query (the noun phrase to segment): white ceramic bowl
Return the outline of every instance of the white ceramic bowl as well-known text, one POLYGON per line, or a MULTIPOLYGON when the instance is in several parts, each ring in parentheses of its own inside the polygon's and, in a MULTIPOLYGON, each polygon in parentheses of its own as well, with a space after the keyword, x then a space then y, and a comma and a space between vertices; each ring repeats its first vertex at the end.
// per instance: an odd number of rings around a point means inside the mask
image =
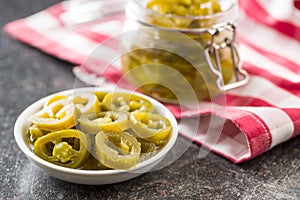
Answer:
POLYGON ((62 180, 74 183, 96 185, 116 183, 131 179, 149 171, 160 162, 174 145, 177 138, 178 132, 177 121, 167 108, 157 101, 147 96, 140 94, 138 94, 152 102, 156 109, 156 112, 168 118, 170 121, 173 128, 172 131, 171 136, 167 144, 155 155, 149 159, 140 163, 134 168, 127 170, 83 170, 66 168, 48 162, 35 155, 30 146, 26 132, 30 124, 29 117, 41 109, 45 102, 52 96, 57 94, 70 95, 76 92, 91 92, 96 90, 105 92, 116 91, 127 93, 132 93, 131 91, 113 88, 112 87, 104 88, 88 87, 90 88, 80 88, 61 92, 51 95, 40 100, 31 105, 23 111, 16 121, 14 129, 14 137, 19 147, 32 162, 33 162, 47 173, 52 176, 62 180))

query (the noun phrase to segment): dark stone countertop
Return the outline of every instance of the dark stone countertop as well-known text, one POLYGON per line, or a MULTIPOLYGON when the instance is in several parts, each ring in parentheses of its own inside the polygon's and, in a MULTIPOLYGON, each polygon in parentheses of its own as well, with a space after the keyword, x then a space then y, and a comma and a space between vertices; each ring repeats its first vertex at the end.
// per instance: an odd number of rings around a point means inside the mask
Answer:
MULTIPOLYGON (((79 185, 66 182, 50 177, 28 160, 18 147, 13 136, 13 129, 16 118, 27 106, 39 99, 52 93, 73 88, 75 78, 72 72, 73 65, 54 58, 28 46, 11 39, 1 29, 0 34, 0 154, 0 199, 101 199, 261 199, 300 199, 300 138, 298 137, 279 145, 268 152, 248 162, 237 165, 213 153, 209 153, 205 158, 198 157, 200 146, 194 144, 174 163, 160 170, 147 173, 137 178, 122 183, 100 186, 79 185)), ((0 5, 0 27, 12 20, 27 16, 59 1, 57 0, 15 0, 5 1, 1 0, 0 5)), ((180 142, 185 142, 185 138, 180 138, 180 142)))

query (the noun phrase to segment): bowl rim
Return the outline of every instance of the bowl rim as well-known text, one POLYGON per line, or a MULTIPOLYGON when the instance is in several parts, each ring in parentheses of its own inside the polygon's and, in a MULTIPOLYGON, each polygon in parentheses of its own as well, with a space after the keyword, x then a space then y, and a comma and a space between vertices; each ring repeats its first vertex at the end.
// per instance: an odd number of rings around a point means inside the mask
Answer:
POLYGON ((160 161, 171 149, 174 145, 177 139, 178 133, 178 126, 177 121, 172 113, 163 104, 152 98, 138 92, 109 86, 103 86, 101 87, 87 87, 77 88, 66 90, 51 94, 38 100, 23 110, 16 120, 14 127, 14 137, 16 142, 19 147, 28 158, 36 163, 38 163, 47 168, 64 173, 86 176, 105 175, 110 175, 126 173, 140 173, 139 169, 144 173, 148 171, 143 172, 142 169, 156 162, 160 161), (137 164, 136 167, 125 170, 117 170, 113 169, 107 170, 90 170, 74 169, 60 166, 46 161, 34 154, 34 152, 30 149, 26 143, 23 131, 26 122, 27 116, 39 107, 40 108, 46 101, 48 99, 55 95, 60 94, 66 95, 71 94, 75 92, 87 92, 92 90, 97 91, 110 92, 114 91, 119 92, 123 92, 131 94, 136 94, 152 102, 155 108, 159 107, 164 109, 164 113, 168 116, 172 126, 172 134, 167 144, 156 154, 152 157, 142 162, 137 164))

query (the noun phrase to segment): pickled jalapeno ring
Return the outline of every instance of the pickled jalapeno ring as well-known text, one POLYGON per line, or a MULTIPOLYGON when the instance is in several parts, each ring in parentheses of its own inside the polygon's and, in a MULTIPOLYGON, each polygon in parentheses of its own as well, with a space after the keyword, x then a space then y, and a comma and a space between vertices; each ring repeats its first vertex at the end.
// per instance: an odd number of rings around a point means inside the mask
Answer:
POLYGON ((135 137, 126 132, 99 132, 95 138, 95 145, 97 157, 100 162, 104 165, 111 168, 118 169, 127 169, 135 167, 138 162, 141 150, 141 146, 135 137))
POLYGON ((89 114, 81 115, 81 116, 78 120, 80 125, 80 129, 85 132, 88 133, 92 134, 96 134, 100 131, 113 131, 117 132, 119 131, 123 131, 129 128, 128 116, 127 113, 122 112, 108 111, 106 112, 102 112, 93 114, 89 114))
POLYGON ((54 132, 53 132, 38 138, 34 144, 34 151, 36 155, 45 160, 54 164, 70 168, 77 168, 84 164, 87 159, 88 159, 89 155, 90 141, 88 137, 82 132, 78 130, 70 129, 54 132))
POLYGON ((137 110, 148 112, 152 112, 154 109, 154 107, 150 101, 142 97, 138 96, 134 94, 129 94, 118 92, 114 92, 107 94, 104 98, 102 104, 105 109, 116 111, 131 112, 137 110))
POLYGON ((170 134, 172 129, 170 121, 166 118, 161 115, 152 113, 143 112, 135 111, 137 112, 132 112, 129 118, 129 123, 130 127, 139 138, 143 138, 143 139, 156 144, 160 144, 164 142, 164 140, 166 140, 170 134))
POLYGON ((157 152, 158 147, 153 143, 151 142, 149 142, 145 140, 139 138, 137 139, 138 141, 141 145, 141 152, 139 162, 141 162, 150 158, 154 156, 157 152))
POLYGON ((100 91, 94 91, 93 94, 96 95, 100 103, 101 105, 101 103, 108 92, 100 91))
POLYGON ((64 95, 55 95, 51 97, 44 105, 44 107, 48 106, 52 103, 61 99, 65 99, 68 97, 64 95))
POLYGON ((29 120, 32 123, 38 128, 45 130, 54 131, 66 129, 68 129, 76 125, 78 112, 74 104, 68 99, 63 98, 59 100, 55 101, 48 106, 45 107, 41 110, 32 116, 29 120))
POLYGON ((148 18, 148 23, 162 27, 169 28, 192 28, 199 27, 203 25, 205 21, 210 19, 193 19, 188 17, 200 16, 204 16, 222 12, 220 4, 217 0, 200 0, 202 1, 196 0, 151 0, 146 4, 146 8, 154 12, 160 14, 158 15, 153 14, 148 18), (182 17, 189 16, 186 18, 182 17))
POLYGON ((39 128, 35 125, 31 125, 29 128, 29 131, 28 131, 30 135, 30 139, 33 140, 35 140, 40 137, 49 133, 49 131, 46 131, 39 128))
POLYGON ((180 16, 200 16, 212 14, 217 13, 222 11, 219 2, 216 0, 164 0, 151 0, 147 3, 146 7, 151 10, 157 13, 162 14, 172 14, 180 16))
POLYGON ((97 96, 91 93, 83 93, 79 94, 76 94, 73 98, 72 100, 73 102, 80 111, 80 112, 85 114, 88 113, 100 112, 101 110, 100 104, 97 96))

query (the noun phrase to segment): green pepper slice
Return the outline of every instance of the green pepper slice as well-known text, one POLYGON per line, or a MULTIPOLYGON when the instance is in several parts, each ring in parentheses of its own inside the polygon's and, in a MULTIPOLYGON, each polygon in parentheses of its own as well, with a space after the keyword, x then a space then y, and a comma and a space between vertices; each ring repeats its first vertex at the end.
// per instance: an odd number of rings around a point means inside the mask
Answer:
POLYGON ((30 136, 30 140, 33 141, 44 135, 48 134, 49 132, 50 131, 46 131, 39 128, 35 125, 34 124, 30 126, 28 130, 28 132, 30 136))
POLYGON ((60 95, 59 94, 55 95, 50 98, 45 102, 44 107, 48 106, 56 101, 61 100, 59 99, 64 99, 68 98, 68 97, 64 95, 60 95))
POLYGON ((141 145, 135 137, 126 132, 99 132, 95 138, 95 144, 96 154, 99 161, 104 165, 110 168, 117 169, 128 169, 136 166, 138 162, 141 149, 141 145))
POLYGON ((30 117, 29 121, 34 124, 38 128, 42 129, 43 130, 56 131, 61 130, 68 129, 76 125, 77 121, 78 110, 75 106, 70 100, 66 98, 62 98, 62 99, 55 101, 49 105, 44 107, 44 108, 32 116, 30 117))
POLYGON ((200 16, 212 14, 217 13, 222 11, 220 4, 217 0, 165 0, 151 0, 147 3, 146 7, 151 10, 157 13, 164 14, 172 14, 180 16, 200 16))
POLYGON ((143 112, 135 111, 137 112, 132 112, 129 118, 129 123, 130 127, 139 138, 143 138, 143 139, 154 143, 158 145, 163 143, 168 137, 170 134, 172 129, 171 124, 169 120, 163 116, 158 114, 143 112))
POLYGON ((141 145, 141 152, 139 162, 142 162, 154 156, 157 152, 158 147, 153 143, 151 142, 149 142, 145 140, 139 138, 137 139, 138 141, 141 145))
POLYGON ((103 102, 102 101, 108 92, 100 91, 94 91, 93 94, 96 95, 99 101, 99 102, 103 102))
POLYGON ((101 110, 100 103, 97 96, 94 94, 86 92, 86 93, 75 94, 72 100, 76 106, 80 111, 80 112, 85 114, 87 113, 91 113, 100 112, 101 110))
POLYGON ((81 115, 79 119, 78 120, 80 125, 80 129, 85 132, 88 133, 92 134, 96 134, 100 131, 112 131, 116 132, 123 131, 129 128, 128 116, 127 113, 121 112, 108 111, 106 112, 102 112, 93 114, 89 114, 81 115))
POLYGON ((113 93, 108 93, 104 98, 102 104, 105 109, 110 110, 116 111, 131 112, 138 110, 147 112, 151 112, 155 109, 154 108, 153 104, 148 100, 144 98, 134 94, 130 94, 118 92, 111 92, 113 93))
POLYGON ((87 160, 89 156, 90 140, 87 135, 82 132, 78 130, 72 129, 68 129, 60 131, 53 132, 38 138, 34 144, 34 150, 35 154, 44 160, 60 166, 71 168, 78 168, 83 165, 86 160, 87 160))

